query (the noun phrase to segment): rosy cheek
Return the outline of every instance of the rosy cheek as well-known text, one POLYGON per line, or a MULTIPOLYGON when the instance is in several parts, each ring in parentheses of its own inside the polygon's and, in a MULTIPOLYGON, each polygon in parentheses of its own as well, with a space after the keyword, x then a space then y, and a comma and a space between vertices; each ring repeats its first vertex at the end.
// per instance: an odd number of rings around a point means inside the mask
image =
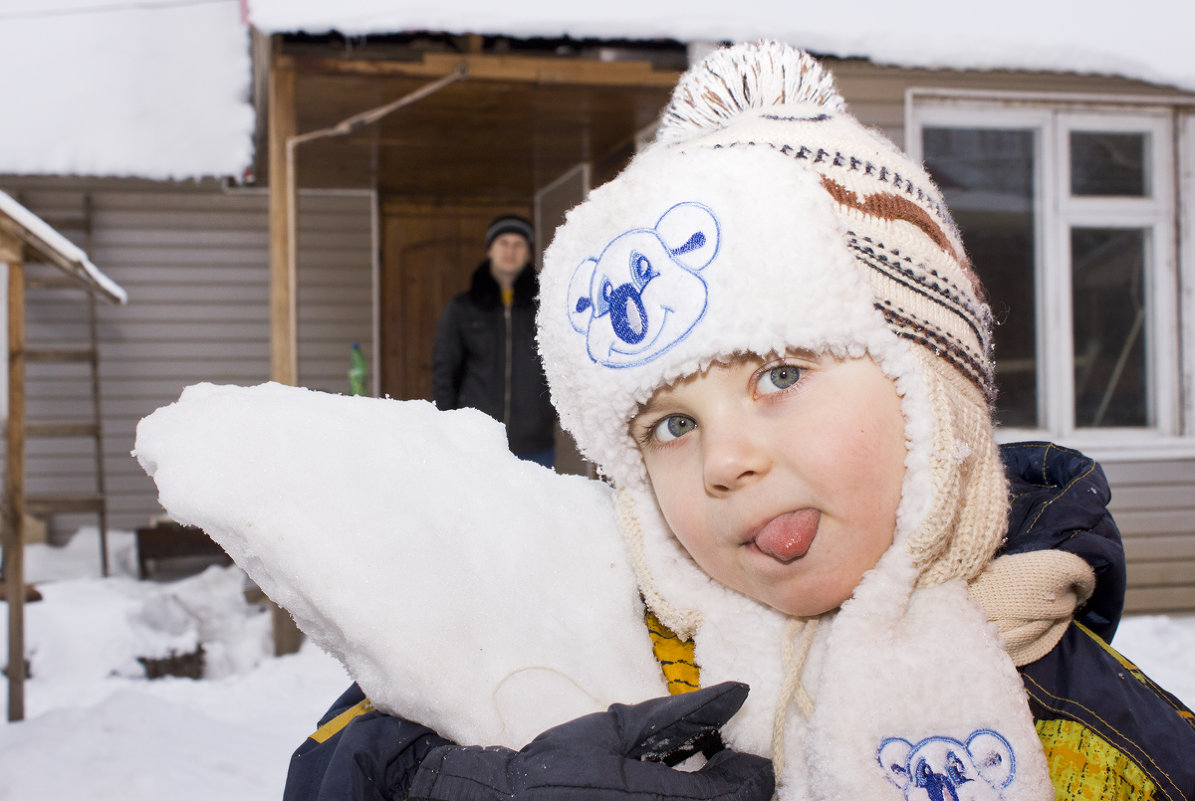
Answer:
POLYGON ((687 517, 682 509, 676 509, 664 508, 663 510, 666 524, 667 523, 669 528, 686 549, 689 549, 690 545, 693 541, 691 522, 687 517))
POLYGON ((700 527, 701 520, 700 515, 696 514, 693 503, 682 503, 673 504, 661 504, 661 510, 670 530, 687 553, 700 563, 711 546, 709 539, 700 527))

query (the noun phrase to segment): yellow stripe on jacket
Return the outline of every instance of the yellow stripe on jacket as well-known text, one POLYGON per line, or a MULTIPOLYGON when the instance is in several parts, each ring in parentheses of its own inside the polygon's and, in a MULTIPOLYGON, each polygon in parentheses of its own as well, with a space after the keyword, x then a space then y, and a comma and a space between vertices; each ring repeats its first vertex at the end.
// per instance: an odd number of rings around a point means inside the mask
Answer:
POLYGON ((645 611, 645 619, 652 642, 653 652, 663 671, 670 694, 675 695, 692 691, 700 688, 700 674, 694 658, 694 642, 681 640, 649 611, 645 611))
POLYGON ((375 708, 368 698, 342 712, 316 729, 308 738, 322 744, 343 729, 351 720, 360 715, 371 711, 375 708))

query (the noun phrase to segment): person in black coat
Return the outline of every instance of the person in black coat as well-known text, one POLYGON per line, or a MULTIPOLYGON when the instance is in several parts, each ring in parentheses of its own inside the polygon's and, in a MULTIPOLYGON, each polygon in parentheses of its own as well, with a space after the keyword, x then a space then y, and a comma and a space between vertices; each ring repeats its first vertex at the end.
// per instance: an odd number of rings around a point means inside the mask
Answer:
POLYGON ((515 455, 551 468, 554 461, 554 427, 556 418, 535 343, 538 280, 531 258, 534 236, 530 221, 516 215, 498 216, 486 230, 486 259, 474 270, 470 289, 449 301, 441 316, 435 338, 433 360, 433 399, 441 411, 469 407, 478 409, 505 424, 510 448, 515 455))

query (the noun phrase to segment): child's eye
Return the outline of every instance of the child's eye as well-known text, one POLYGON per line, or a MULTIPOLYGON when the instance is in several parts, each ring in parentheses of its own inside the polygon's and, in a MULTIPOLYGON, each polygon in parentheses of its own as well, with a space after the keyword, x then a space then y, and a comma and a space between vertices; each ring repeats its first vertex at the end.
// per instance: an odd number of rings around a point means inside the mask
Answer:
POLYGON ((684 415, 670 415, 657 422, 649 433, 656 442, 667 442, 677 439, 695 429, 697 425, 693 419, 684 415))
POLYGON ((798 383, 802 376, 802 369, 793 365, 781 365, 765 370, 761 375, 757 385, 757 391, 761 394, 770 394, 787 389, 798 383))

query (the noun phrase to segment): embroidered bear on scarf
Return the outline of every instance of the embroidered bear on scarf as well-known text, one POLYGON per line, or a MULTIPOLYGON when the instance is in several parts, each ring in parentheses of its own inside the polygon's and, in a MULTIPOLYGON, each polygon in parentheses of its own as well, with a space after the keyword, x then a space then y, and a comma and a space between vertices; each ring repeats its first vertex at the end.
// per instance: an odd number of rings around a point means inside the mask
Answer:
POLYGON ((1002 796, 1001 790, 1011 782, 1015 774, 1015 760, 1011 747, 1005 738, 993 730, 982 729, 974 732, 965 743, 946 737, 931 737, 914 744, 900 738, 889 738, 882 743, 877 756, 890 781, 904 792, 907 801, 998 801, 1002 796))

